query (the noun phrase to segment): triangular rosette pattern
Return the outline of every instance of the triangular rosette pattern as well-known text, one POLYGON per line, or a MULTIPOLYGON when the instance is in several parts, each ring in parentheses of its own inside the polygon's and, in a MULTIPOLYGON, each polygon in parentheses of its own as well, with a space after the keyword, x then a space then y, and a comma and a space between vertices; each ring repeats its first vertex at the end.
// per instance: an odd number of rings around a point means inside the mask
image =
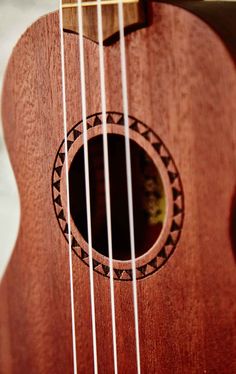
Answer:
MULTIPOLYGON (((140 121, 129 115, 128 121, 130 131, 137 133, 150 143, 166 170, 173 198, 173 208, 172 221, 170 227, 165 243, 155 256, 146 263, 136 268, 136 279, 142 279, 152 274, 160 269, 170 257, 174 251, 180 236, 183 224, 184 208, 184 202, 182 185, 178 171, 171 155, 162 141, 150 128, 140 121)), ((65 161, 65 145, 63 140, 60 146, 54 163, 52 175, 52 192, 54 208, 59 225, 67 243, 69 234, 67 220, 63 205, 63 200, 61 195, 62 187, 61 183, 65 161)), ((81 120, 67 133, 67 142, 68 152, 70 152, 74 145, 80 138, 83 134, 83 125, 81 120)), ((89 256, 86 248, 86 251, 71 232, 71 237, 72 249, 76 255, 82 261, 89 267, 89 256)), ((119 269, 114 266, 112 275, 115 280, 124 281, 132 281, 133 277, 133 273, 131 267, 127 269, 119 269)), ((107 112, 106 121, 106 125, 114 125, 125 126, 125 121, 123 113, 113 112, 107 112)), ((97 259, 93 259, 93 270, 99 273, 106 277, 110 277, 110 269, 107 263, 100 263, 97 259)), ((87 131, 97 126, 102 126, 102 113, 97 113, 87 118, 87 131)))

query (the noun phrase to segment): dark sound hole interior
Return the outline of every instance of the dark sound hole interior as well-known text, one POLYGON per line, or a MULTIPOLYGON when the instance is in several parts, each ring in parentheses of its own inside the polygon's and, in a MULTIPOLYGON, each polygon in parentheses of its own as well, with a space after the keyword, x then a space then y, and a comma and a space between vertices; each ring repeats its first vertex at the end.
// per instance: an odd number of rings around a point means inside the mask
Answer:
MULTIPOLYGON (((164 190, 160 175, 153 162, 144 150, 135 142, 130 140, 131 152, 132 173, 133 193, 134 219, 135 231, 135 245, 136 257, 140 256, 150 249, 159 236, 163 226, 166 204, 164 190)), ((123 136, 111 134, 108 138, 110 183, 112 227, 113 258, 119 260, 129 260, 131 257, 128 212, 127 186, 125 156, 125 140, 123 136)), ((105 198, 103 148, 103 137, 100 135, 92 138, 88 143, 90 171, 90 191, 92 226, 92 236, 93 248, 104 256, 108 256, 107 230, 105 198)), ((84 150, 82 146, 75 156, 72 162, 69 173, 70 183, 70 194, 71 214, 75 224, 86 241, 87 239, 87 226, 86 209, 85 186, 84 163, 84 150)))

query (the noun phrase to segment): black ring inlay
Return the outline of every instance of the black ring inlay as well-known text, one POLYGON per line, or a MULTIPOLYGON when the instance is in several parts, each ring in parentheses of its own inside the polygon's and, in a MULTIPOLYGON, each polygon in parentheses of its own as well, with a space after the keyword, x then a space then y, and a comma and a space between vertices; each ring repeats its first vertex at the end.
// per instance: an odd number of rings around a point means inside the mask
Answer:
MULTIPOLYGON (((171 227, 164 245, 159 251, 149 262, 142 266, 136 268, 136 279, 142 279, 158 271, 167 261, 173 253, 179 240, 183 224, 184 212, 184 201, 182 183, 177 168, 171 155, 167 148, 159 137, 146 125, 132 116, 129 116, 130 130, 136 132, 150 142, 161 160, 167 172, 173 195, 173 213, 171 227)), ((62 204, 61 193, 61 176, 63 167, 65 160, 64 141, 63 139, 57 152, 53 167, 52 178, 52 194, 55 213, 61 230, 68 243, 68 226, 64 211, 62 204)), ((71 232, 72 238, 72 249, 76 256, 89 267, 88 254, 77 241, 71 232)), ((81 128, 82 120, 67 133, 68 153, 72 146, 82 134, 81 128)), ((132 280, 132 269, 118 269, 113 267, 113 277, 117 280, 128 281, 132 280)), ((107 123, 117 125, 124 126, 124 114, 117 112, 107 112, 107 123)), ((108 265, 104 265, 93 258, 93 270, 106 277, 110 277, 110 269, 108 265)), ((102 113, 97 113, 87 117, 87 126, 88 130, 102 124, 102 113)))

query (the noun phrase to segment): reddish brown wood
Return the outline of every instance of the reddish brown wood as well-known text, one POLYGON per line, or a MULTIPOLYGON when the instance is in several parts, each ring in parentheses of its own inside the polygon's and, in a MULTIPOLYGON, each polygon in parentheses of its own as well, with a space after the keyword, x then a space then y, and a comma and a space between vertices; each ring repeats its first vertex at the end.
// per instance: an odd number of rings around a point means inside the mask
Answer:
MULTIPOLYGON (((123 4, 124 22, 124 26, 126 30, 136 29, 146 24, 146 14, 145 9, 146 7, 143 0, 142 2, 141 0, 137 3, 123 4)), ((103 36, 104 42, 109 43, 114 40, 114 37, 118 38, 119 34, 118 8, 117 4, 109 6, 102 6, 103 28, 103 36)), ((82 8, 83 24, 83 35, 88 38, 94 41, 98 42, 97 6, 91 6, 82 8)), ((63 25, 65 30, 71 32, 78 32, 78 18, 77 7, 72 7, 63 9, 63 25)), ((63 0, 62 3, 65 4, 75 4, 74 0, 63 0)))
MULTIPOLYGON (((207 25, 191 14, 171 5, 153 4, 153 20, 151 26, 128 35, 126 39, 129 89, 129 112, 154 130, 170 150, 181 176, 185 202, 185 217, 181 237, 174 254, 160 271, 138 282, 138 296, 142 373, 236 373, 235 347, 235 294, 236 280, 234 250, 232 237, 235 194, 235 154, 236 78, 234 62, 220 39, 207 25)), ((6 75, 3 98, 3 115, 5 134, 21 197, 21 225, 16 247, 0 288, 0 373, 72 373, 71 327, 69 285, 68 248, 55 217, 51 194, 51 176, 56 153, 63 138, 58 14, 51 14, 39 20, 24 34, 14 51, 6 75)), ((78 373, 93 373, 93 365, 88 268, 73 254, 78 367, 78 373)), ((136 373, 132 291, 132 282, 115 281, 115 290, 119 373, 136 373)), ((112 373, 111 315, 110 308, 109 280, 94 271, 98 344, 99 373, 112 373)), ((78 36, 65 33, 67 85, 68 130, 81 120, 78 36)), ((105 48, 107 89, 107 110, 122 112, 119 57, 119 43, 105 48)), ((98 46, 89 40, 85 40, 88 115, 100 112, 98 46)))

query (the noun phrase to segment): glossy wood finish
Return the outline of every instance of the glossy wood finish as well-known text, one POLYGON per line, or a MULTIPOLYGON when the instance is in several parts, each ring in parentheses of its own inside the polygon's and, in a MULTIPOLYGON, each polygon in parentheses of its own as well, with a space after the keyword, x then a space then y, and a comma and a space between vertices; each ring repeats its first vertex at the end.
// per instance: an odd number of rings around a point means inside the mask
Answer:
MULTIPOLYGON (((202 21, 184 10, 171 5, 152 4, 152 26, 126 36, 127 49, 129 112, 152 128, 166 144, 176 163, 182 180, 185 200, 185 220, 180 241, 174 254, 160 271, 138 282, 138 296, 142 373, 220 373, 231 374, 236 372, 235 299, 236 278, 233 242, 230 233, 234 232, 235 226, 232 222, 235 207, 236 139, 235 123, 236 113, 236 75, 234 62, 218 36, 202 21)), ((72 373, 71 323, 69 289, 68 249, 55 217, 51 195, 51 176, 56 153, 63 138, 58 15, 52 14, 39 20, 23 36, 15 49, 7 71, 3 99, 3 114, 5 134, 21 197, 21 225, 16 247, 0 288, 0 373, 72 373)), ((93 365, 88 268, 73 254, 78 367, 78 373, 93 373, 93 365)), ((115 281, 119 373, 136 373, 132 289, 131 282, 115 281)), ((97 324, 99 373, 113 373, 109 279, 94 272, 97 324)), ((68 129, 72 128, 81 118, 79 79, 79 56, 77 35, 65 34, 67 83, 68 129)), ((107 110, 122 112, 119 58, 119 43, 105 48, 107 89, 107 110)), ((87 89, 88 115, 100 112, 98 46, 89 40, 85 40, 87 89)))

